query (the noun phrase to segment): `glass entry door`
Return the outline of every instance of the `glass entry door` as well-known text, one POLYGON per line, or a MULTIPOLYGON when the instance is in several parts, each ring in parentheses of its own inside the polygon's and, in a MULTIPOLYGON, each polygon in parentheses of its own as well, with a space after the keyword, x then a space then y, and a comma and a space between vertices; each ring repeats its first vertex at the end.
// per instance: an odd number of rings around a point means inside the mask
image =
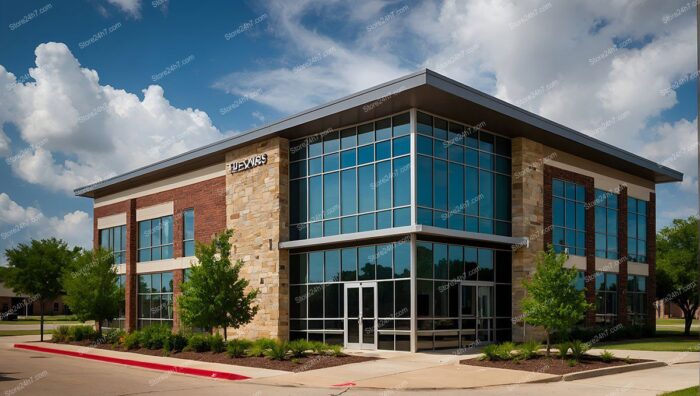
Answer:
POLYGON ((489 342, 493 340, 492 336, 493 322, 493 284, 484 282, 463 282, 460 288, 461 346, 465 347, 477 340, 484 342, 489 342))
POLYGON ((376 282, 359 282, 357 283, 345 283, 345 347, 352 349, 377 349, 377 303, 376 282))

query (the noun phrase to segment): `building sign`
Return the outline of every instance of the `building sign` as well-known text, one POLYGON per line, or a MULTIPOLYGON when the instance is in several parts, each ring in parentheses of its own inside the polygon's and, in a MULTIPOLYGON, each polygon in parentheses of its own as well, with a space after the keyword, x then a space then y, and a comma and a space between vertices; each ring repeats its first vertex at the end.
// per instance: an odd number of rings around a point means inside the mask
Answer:
POLYGON ((262 155, 257 155, 249 158, 243 161, 236 162, 230 163, 230 173, 236 173, 253 168, 259 166, 267 164, 268 154, 260 154, 262 155))

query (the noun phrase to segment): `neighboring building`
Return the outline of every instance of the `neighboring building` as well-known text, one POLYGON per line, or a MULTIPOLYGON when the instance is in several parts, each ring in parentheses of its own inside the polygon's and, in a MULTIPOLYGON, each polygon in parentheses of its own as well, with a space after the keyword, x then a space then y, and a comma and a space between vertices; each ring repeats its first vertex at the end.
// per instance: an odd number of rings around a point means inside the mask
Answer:
POLYGON ((585 324, 639 322, 653 327, 655 271, 655 184, 682 181, 682 174, 528 112, 426 69, 261 127, 99 183, 75 190, 77 195, 94 199, 94 244, 114 249, 126 298, 122 321, 129 330, 151 323, 179 323, 173 301, 193 257, 194 241, 208 242, 214 234, 228 228, 235 229, 233 258, 245 261, 242 273, 260 292, 259 311, 252 323, 228 334, 250 337, 309 338, 356 348, 410 350, 465 346, 475 341, 522 340, 539 334, 521 321, 522 281, 535 270, 535 255, 549 244, 570 254, 569 265, 581 270, 578 284, 598 307, 586 316, 585 324))
MULTIPOLYGON (((684 314, 681 308, 676 303, 668 301, 660 300, 655 301, 656 317, 658 319, 674 318, 679 319, 684 318, 684 314)), ((700 311, 696 311, 694 319, 700 319, 700 311)))
MULTIPOLYGON (((8 316, 15 313, 17 316, 40 315, 41 311, 40 302, 36 299, 14 293, 11 289, 0 283, 0 320, 4 320, 8 316)), ((57 298, 44 303, 44 311, 45 315, 62 315, 71 313, 68 306, 64 304, 61 298, 57 298)))

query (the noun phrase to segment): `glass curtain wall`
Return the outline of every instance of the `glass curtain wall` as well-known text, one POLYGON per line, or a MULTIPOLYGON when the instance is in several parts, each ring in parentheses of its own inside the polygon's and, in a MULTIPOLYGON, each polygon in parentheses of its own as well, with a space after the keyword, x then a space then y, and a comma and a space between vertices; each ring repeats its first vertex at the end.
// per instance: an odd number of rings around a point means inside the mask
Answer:
POLYGON ((511 251, 472 247, 467 245, 438 243, 426 241, 417 241, 417 292, 417 350, 466 347, 478 339, 483 342, 511 340, 511 251))
POLYGON ((417 112, 417 177, 421 187, 417 189, 417 222, 421 224, 466 231, 511 236, 511 140, 472 127, 452 122, 420 112, 417 112))
POLYGON ((290 240, 297 240, 410 225, 411 220, 410 205, 410 117, 409 112, 341 130, 330 130, 299 140, 290 142, 290 240))
POLYGON ((376 337, 377 349, 410 351, 410 240, 406 239, 390 243, 348 247, 336 249, 296 253, 290 255, 290 339, 304 339, 342 345, 344 341, 345 321, 345 288, 348 283, 361 281, 366 282, 376 281, 377 304, 376 319, 376 332, 371 328, 364 329, 370 338, 376 337))
POLYGON ((142 328, 152 324, 160 324, 172 326, 173 316, 173 272, 161 272, 163 273, 141 274, 138 275, 138 328, 142 328))

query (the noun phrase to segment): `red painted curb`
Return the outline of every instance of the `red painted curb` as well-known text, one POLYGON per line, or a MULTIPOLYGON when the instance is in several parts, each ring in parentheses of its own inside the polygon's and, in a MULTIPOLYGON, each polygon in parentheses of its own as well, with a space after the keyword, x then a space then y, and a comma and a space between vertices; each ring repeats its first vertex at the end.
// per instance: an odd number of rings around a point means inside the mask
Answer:
POLYGON ((331 386, 338 387, 348 387, 355 386, 357 385, 353 382, 345 382, 347 383, 336 384, 331 386))
POLYGON ((201 369, 156 363, 145 362, 128 359, 110 357, 64 350, 24 344, 14 344, 14 348, 22 349, 41 352, 52 353, 106 362, 119 364, 169 372, 207 377, 212 378, 231 380, 241 380, 250 379, 250 377, 232 373, 201 369))

